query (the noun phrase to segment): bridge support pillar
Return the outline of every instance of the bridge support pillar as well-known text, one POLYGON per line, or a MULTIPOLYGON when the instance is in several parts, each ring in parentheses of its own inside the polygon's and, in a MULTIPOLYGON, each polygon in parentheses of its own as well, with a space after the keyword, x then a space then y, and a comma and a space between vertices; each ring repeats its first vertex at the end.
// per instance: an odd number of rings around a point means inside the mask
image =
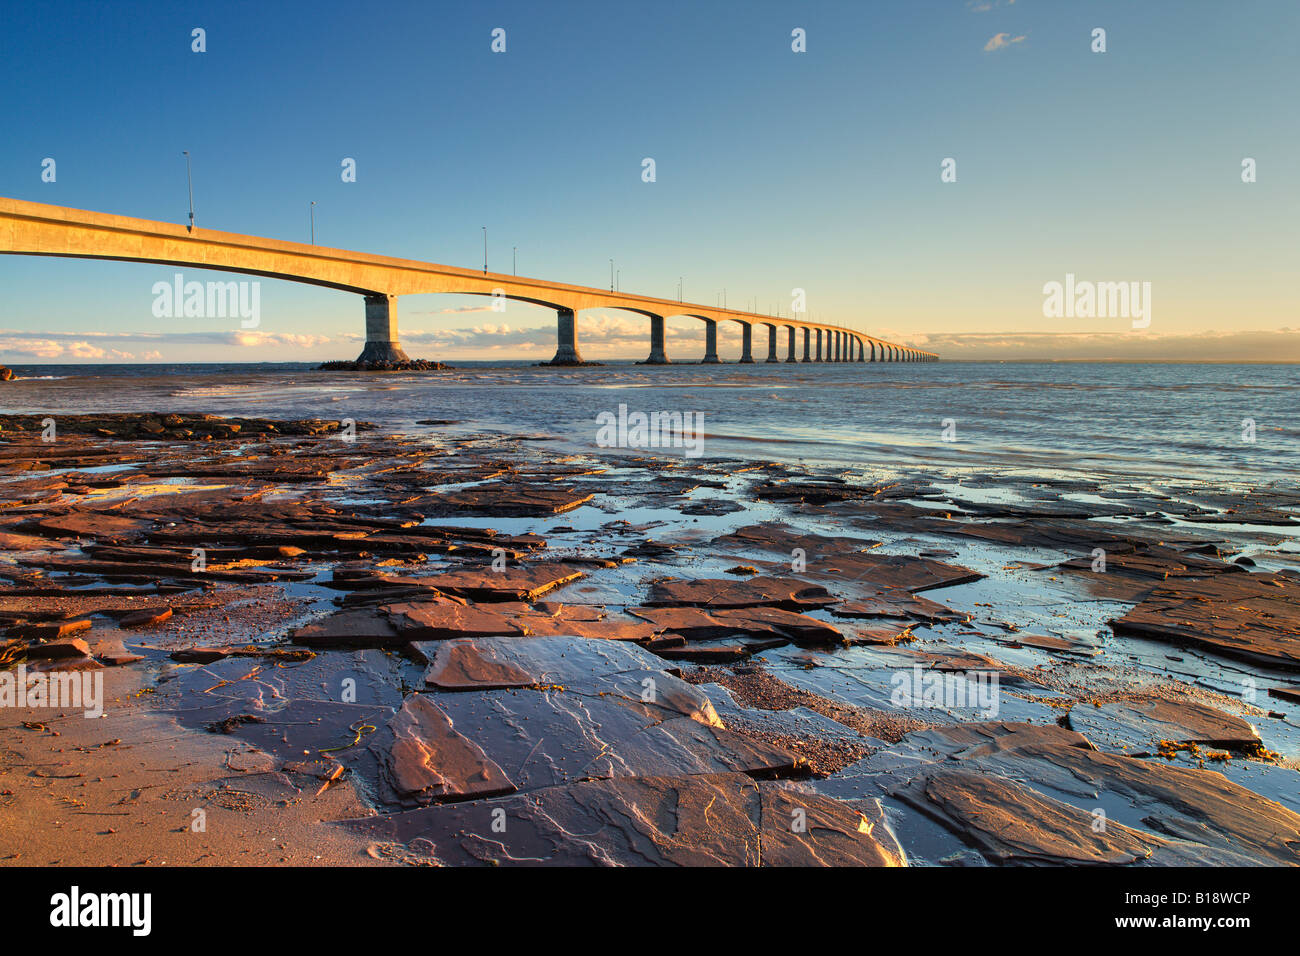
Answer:
POLYGON ((410 357, 400 348, 398 340, 397 296, 383 294, 365 295, 366 340, 362 352, 356 361, 364 363, 385 363, 408 362, 410 357))
POLYGON ((671 363, 666 355, 665 344, 665 319, 661 316, 651 316, 651 344, 650 353, 644 364, 658 365, 671 363))
POLYGON ((816 354, 814 358, 815 362, 823 362, 823 329, 816 329, 816 354))
POLYGON ((702 360, 702 364, 719 364, 720 360, 718 356, 717 347, 717 324, 715 320, 709 319, 705 319, 706 333, 706 353, 702 360))
POLYGON ((806 363, 811 361, 810 350, 811 330, 805 326, 803 329, 803 356, 802 361, 806 363))
POLYGON ((769 325, 769 346, 768 355, 766 361, 769 363, 775 363, 780 361, 777 352, 777 328, 773 325, 769 325))
POLYGON ((740 363, 749 364, 754 364, 752 352, 752 336, 753 326, 749 323, 742 323, 742 329, 743 343, 740 363))
POLYGON ((557 313, 557 352, 549 364, 554 365, 580 365, 584 364, 582 357, 578 351, 576 317, 575 311, 571 309, 560 309, 557 313))
POLYGON ((788 356, 785 362, 796 362, 796 329, 792 326, 788 328, 788 356))

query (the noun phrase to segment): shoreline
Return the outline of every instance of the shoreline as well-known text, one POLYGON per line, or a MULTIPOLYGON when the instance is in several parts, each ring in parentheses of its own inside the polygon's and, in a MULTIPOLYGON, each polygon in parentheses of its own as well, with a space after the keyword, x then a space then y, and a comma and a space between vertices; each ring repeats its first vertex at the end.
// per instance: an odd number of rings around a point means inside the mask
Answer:
POLYGON ((0 863, 248 863, 717 862, 743 864, 1300 863, 1300 851, 1251 825, 1300 826, 1300 709, 1300 554, 1294 548, 1300 495, 1275 488, 1241 497, 1206 487, 1122 495, 1083 478, 1029 480, 991 474, 957 485, 923 474, 883 479, 767 461, 569 452, 517 436, 401 434, 360 422, 347 440, 338 420, 186 419, 102 414, 89 421, 61 415, 57 441, 41 443, 39 425, 6 415, 0 438, 0 606, 11 663, 104 676, 107 717, 91 720, 0 707, 0 746, 9 756, 0 779, 0 863), (679 807, 672 821, 646 825, 631 807, 679 807), (772 822, 799 812, 820 822, 801 832, 772 822), (599 819, 609 831, 601 846, 575 840, 599 819), (706 804, 722 815, 715 835, 692 813, 706 804), (1067 782, 1080 775, 1104 782, 1105 797, 1067 782), (1114 823, 1092 829, 1098 800, 1114 823))

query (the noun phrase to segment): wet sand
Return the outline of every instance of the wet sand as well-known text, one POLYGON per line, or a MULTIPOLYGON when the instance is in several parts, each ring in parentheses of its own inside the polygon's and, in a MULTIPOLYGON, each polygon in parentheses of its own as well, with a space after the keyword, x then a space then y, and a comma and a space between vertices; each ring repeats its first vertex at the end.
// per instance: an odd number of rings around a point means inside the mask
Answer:
POLYGON ((93 675, 104 682, 104 716, 87 719, 78 708, 0 706, 0 861, 22 864, 722 864, 737 865, 1292 864, 1300 862, 1300 545, 1300 493, 1273 487, 1243 493, 1184 483, 1124 487, 1050 475, 924 475, 878 483, 852 473, 736 459, 561 454, 533 435, 389 435, 371 427, 185 415, 59 416, 56 441, 43 442, 41 417, 0 416, 0 673, 93 675))

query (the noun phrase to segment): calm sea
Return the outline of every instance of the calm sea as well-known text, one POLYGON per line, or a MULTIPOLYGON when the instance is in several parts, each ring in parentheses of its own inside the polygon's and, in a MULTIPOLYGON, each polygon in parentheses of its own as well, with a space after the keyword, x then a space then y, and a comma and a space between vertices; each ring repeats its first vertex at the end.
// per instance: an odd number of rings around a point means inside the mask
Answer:
POLYGON ((580 369, 539 368, 521 363, 463 363, 454 371, 434 374, 323 373, 303 364, 138 366, 67 365, 13 366, 20 379, 0 385, 0 407, 9 412, 187 411, 249 416, 353 418, 412 432, 549 436, 568 449, 595 450, 601 412, 694 412, 702 414, 705 456, 787 460, 880 474, 918 471, 1062 472, 1127 479, 1189 478, 1221 486, 1267 482, 1293 487, 1300 464, 1300 367, 1290 365, 1030 364, 942 363, 933 364, 751 365, 641 367, 627 362, 580 369), (454 425, 418 426, 421 419, 453 420, 454 425))

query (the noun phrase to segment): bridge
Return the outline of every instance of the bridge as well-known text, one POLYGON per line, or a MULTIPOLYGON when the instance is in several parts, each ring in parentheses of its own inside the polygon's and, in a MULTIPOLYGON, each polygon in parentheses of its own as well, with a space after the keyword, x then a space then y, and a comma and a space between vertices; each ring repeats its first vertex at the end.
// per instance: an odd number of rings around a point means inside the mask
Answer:
POLYGON ((731 320, 741 325, 743 337, 741 363, 753 363, 753 332, 756 325, 768 328, 766 362, 779 362, 780 331, 786 331, 786 362, 936 362, 939 356, 905 345, 888 342, 845 327, 509 275, 197 228, 37 203, 0 197, 0 253, 142 262, 283 279, 351 292, 364 296, 366 341, 358 362, 395 362, 408 360, 399 343, 396 299, 401 295, 439 293, 491 296, 535 304, 557 311, 557 349, 551 365, 581 365, 576 314, 587 308, 621 309, 645 316, 650 322, 650 351, 643 364, 669 364, 664 335, 664 320, 682 315, 704 322, 706 342, 704 363, 718 363, 717 324, 731 320))

